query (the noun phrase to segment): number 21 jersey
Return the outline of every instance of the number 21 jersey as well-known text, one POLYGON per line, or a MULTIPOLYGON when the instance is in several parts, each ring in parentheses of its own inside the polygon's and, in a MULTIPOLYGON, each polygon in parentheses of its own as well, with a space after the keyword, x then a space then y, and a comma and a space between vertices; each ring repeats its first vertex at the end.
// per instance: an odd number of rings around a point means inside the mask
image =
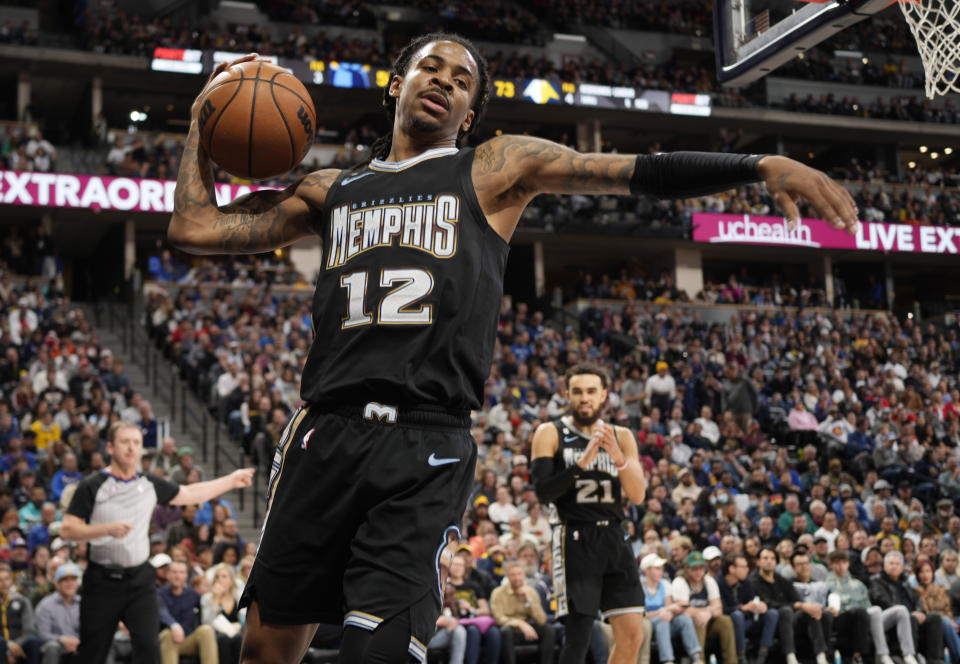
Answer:
MULTIPOLYGON (((558 498, 554 503, 561 521, 588 522, 607 520, 616 525, 624 519, 621 504, 621 485, 615 463, 606 451, 601 449, 585 471, 581 471, 573 486, 558 498)), ((558 471, 572 466, 581 458, 590 440, 577 430, 569 426, 563 419, 553 421, 558 433, 558 447, 554 459, 554 468, 558 471)))
POLYGON ((398 163, 373 160, 364 167, 344 171, 329 190, 322 213, 320 232, 323 242, 322 263, 313 302, 314 338, 303 373, 301 395, 306 402, 322 404, 362 404, 370 401, 399 406, 432 405, 453 409, 479 409, 491 363, 509 245, 489 225, 476 197, 471 175, 473 148, 435 148, 398 163))

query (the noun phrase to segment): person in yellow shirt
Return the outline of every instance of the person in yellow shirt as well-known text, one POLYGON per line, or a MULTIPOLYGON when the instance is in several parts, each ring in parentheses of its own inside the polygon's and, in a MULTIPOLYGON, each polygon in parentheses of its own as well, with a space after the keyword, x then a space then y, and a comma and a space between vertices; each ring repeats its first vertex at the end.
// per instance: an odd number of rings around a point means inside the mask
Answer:
POLYGON ((40 417, 40 418, 31 423, 30 427, 36 434, 36 451, 39 453, 45 453, 48 447, 56 441, 61 439, 61 429, 53 420, 53 412, 47 408, 40 417))

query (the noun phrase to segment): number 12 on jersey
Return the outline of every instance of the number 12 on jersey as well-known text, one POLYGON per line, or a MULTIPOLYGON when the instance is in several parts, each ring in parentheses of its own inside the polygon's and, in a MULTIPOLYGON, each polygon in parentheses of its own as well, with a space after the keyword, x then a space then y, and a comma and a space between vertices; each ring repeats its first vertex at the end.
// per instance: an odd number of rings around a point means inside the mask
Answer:
POLYGON ((383 288, 392 288, 375 306, 376 321, 367 308, 368 271, 360 271, 342 275, 340 279, 340 285, 347 290, 348 315, 342 319, 341 330, 369 324, 388 325, 428 325, 432 323, 433 305, 417 303, 432 292, 435 280, 429 271, 418 268, 384 268, 380 270, 379 286, 383 288))

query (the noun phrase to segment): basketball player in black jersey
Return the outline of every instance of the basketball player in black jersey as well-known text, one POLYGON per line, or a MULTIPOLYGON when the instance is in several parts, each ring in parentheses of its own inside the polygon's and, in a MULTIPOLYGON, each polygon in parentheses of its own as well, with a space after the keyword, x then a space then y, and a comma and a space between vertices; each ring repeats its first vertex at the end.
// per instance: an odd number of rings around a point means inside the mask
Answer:
POLYGON ((473 149, 464 146, 483 113, 489 91, 486 62, 471 43, 454 35, 427 35, 410 42, 395 62, 383 100, 394 130, 373 146, 373 161, 347 171, 326 169, 306 175, 282 191, 258 191, 216 207, 211 162, 198 140, 199 107, 195 102, 178 175, 168 239, 174 246, 195 254, 255 254, 286 246, 314 233, 323 241, 322 269, 312 307, 315 336, 302 377, 303 406, 291 419, 277 445, 259 551, 241 602, 248 607, 241 658, 245 662, 300 662, 319 623, 344 624, 340 661, 351 663, 422 661, 441 606, 441 587, 472 482, 477 449, 469 433, 469 411, 480 406, 491 359, 508 244, 525 207, 538 193, 631 194, 685 198, 762 180, 791 220, 799 217, 795 202, 802 195, 833 225, 854 231, 858 214, 850 194, 820 172, 781 156, 679 153, 655 155, 583 154, 546 140, 524 136, 498 136, 473 149))
POLYGON ((566 637, 559 664, 582 664, 585 660, 594 621, 600 611, 613 627, 615 645, 608 662, 620 664, 635 664, 642 640, 644 600, 638 574, 638 566, 621 524, 623 494, 637 505, 645 499, 646 484, 635 439, 629 429, 608 424, 599 418, 607 397, 609 381, 605 368, 592 363, 581 363, 569 368, 565 376, 571 412, 560 419, 537 427, 532 444, 532 471, 538 496, 543 503, 554 503, 561 524, 553 530, 553 575, 558 617, 563 618, 566 626, 566 637))

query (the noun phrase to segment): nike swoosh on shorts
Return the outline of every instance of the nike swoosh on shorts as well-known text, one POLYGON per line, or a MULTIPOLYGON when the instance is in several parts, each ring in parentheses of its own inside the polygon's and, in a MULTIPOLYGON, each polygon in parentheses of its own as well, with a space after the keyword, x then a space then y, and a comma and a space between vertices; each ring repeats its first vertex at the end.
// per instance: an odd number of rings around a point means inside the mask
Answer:
POLYGON ((428 459, 428 464, 431 466, 440 466, 458 462, 461 460, 458 458, 440 458, 436 457, 435 453, 431 453, 428 459))

